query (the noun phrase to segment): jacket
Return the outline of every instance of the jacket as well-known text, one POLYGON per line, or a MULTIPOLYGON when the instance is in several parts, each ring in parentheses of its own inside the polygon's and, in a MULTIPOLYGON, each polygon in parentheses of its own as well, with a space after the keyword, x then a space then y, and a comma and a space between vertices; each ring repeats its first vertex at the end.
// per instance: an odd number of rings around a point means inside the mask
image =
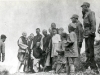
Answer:
POLYGON ((84 36, 88 37, 93 34, 93 36, 96 31, 96 22, 95 13, 89 9, 88 12, 86 12, 83 19, 84 31, 84 36))

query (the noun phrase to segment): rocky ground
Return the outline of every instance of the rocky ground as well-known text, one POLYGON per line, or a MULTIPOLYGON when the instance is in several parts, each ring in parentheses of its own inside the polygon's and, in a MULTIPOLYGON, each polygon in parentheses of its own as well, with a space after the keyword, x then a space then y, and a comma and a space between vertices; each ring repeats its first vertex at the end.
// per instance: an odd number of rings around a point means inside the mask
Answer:
MULTIPOLYGON (((55 73, 45 72, 41 72, 37 73, 16 73, 11 75, 68 75, 66 73, 54 74, 55 73)), ((100 74, 89 73, 85 73, 81 72, 80 74, 79 72, 73 75, 100 75, 100 74)))
MULTIPOLYGON (((23 72, 20 72, 20 73, 12 73, 12 74, 9 73, 10 70, 9 69, 11 69, 12 70, 11 67, 8 66, 5 66, 2 63, 0 63, 0 75, 58 75, 58 74, 55 74, 51 72, 39 72, 39 73, 23 73, 23 72), (9 71, 8 70, 9 70, 9 71)), ((86 56, 85 53, 81 54, 81 63, 80 63, 80 67, 79 67, 79 59, 76 60, 76 74, 75 75, 100 75, 100 73, 99 74, 96 74, 92 70, 88 69, 87 70, 84 70, 84 64, 83 64, 85 61, 86 60, 86 56)), ((94 47, 95 50, 94 51, 95 52, 95 60, 97 64, 99 69, 100 68, 100 41, 97 41, 97 42, 94 47)), ((59 75, 68 75, 66 73, 60 73, 59 75)))

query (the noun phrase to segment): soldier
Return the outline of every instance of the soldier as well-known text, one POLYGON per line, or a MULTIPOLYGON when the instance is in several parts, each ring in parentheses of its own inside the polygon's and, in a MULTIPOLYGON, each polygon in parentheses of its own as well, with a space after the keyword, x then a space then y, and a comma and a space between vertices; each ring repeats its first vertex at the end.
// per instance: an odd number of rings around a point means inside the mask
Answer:
POLYGON ((5 35, 1 35, 0 46, 0 62, 1 60, 1 53, 2 55, 2 62, 4 62, 5 58, 5 43, 4 43, 6 39, 6 36, 5 35))
POLYGON ((89 9, 90 5, 88 2, 84 2, 82 6, 81 4, 83 17, 84 31, 85 45, 86 50, 85 48, 85 50, 87 59, 86 60, 86 67, 87 69, 90 65, 90 67, 94 72, 99 73, 97 68, 96 63, 94 59, 94 43, 96 28, 96 22, 95 15, 94 11, 92 11, 89 9))
MULTIPOLYGON (((83 37, 83 27, 81 23, 78 19, 78 15, 76 14, 75 14, 71 17, 72 23, 69 24, 68 29, 71 27, 74 27, 75 28, 75 32, 77 36, 78 51, 79 55, 80 55, 81 47, 82 47, 83 37)), ((69 29, 69 31, 70 31, 70 30, 69 29)))

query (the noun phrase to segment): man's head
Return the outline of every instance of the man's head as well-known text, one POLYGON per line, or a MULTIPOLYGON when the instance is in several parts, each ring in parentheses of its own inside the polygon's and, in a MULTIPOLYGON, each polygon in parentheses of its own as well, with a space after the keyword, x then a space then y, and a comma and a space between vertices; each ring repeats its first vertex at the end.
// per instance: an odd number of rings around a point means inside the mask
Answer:
POLYGON ((26 38, 27 37, 27 33, 25 31, 24 33, 23 31, 22 36, 26 38))
POLYGON ((65 31, 64 30, 62 27, 58 29, 58 33, 61 34, 65 31))
POLYGON ((40 34, 40 28, 37 28, 36 31, 37 34, 40 34))
POLYGON ((61 36, 62 41, 63 40, 67 40, 67 36, 68 38, 67 33, 62 33, 61 36))
POLYGON ((1 38, 1 39, 4 43, 6 39, 7 38, 5 34, 4 36, 2 33, 1 38))
POLYGON ((45 37, 47 34, 47 30, 44 29, 42 32, 45 37))
POLYGON ((55 23, 51 23, 51 28, 56 28, 56 24, 55 23))
POLYGON ((32 32, 30 35, 30 39, 33 39, 34 38, 34 34, 32 32))
POLYGON ((49 28, 49 33, 52 34, 52 28, 49 28))
POLYGON ((81 6, 82 8, 83 13, 84 12, 88 11, 89 7, 90 7, 90 3, 86 2, 84 2, 81 6))
POLYGON ((58 29, 54 28, 51 30, 53 31, 53 35, 57 34, 57 30, 58 29))
POLYGON ((79 16, 76 14, 74 14, 74 16, 73 14, 71 18, 72 22, 73 23, 77 22, 79 16))

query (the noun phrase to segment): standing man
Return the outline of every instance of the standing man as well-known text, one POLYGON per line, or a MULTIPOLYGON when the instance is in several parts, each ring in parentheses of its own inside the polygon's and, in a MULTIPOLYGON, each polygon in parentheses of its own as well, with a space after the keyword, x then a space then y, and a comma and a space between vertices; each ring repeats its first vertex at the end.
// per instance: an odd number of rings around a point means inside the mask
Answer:
POLYGON ((79 55, 80 55, 82 45, 83 39, 83 27, 79 20, 78 19, 79 16, 77 14, 73 14, 75 15, 72 15, 71 19, 72 21, 73 22, 69 24, 68 29, 70 31, 69 29, 72 27, 73 28, 75 28, 75 32, 77 36, 78 51, 79 55))
POLYGON ((51 36, 47 34, 47 30, 44 29, 42 33, 43 33, 44 36, 42 40, 43 42, 43 51, 46 53, 45 58, 44 67, 45 65, 44 69, 45 71, 49 71, 50 69, 50 64, 51 66, 50 61, 50 54, 49 45, 51 38, 51 36))
POLYGON ((39 42, 40 42, 42 38, 42 35, 40 33, 40 28, 37 28, 36 30, 36 34, 38 35, 34 36, 33 41, 33 48, 35 48, 38 41, 39 42))
POLYGON ((2 55, 2 62, 4 62, 5 58, 5 43, 4 43, 7 37, 5 36, 7 35, 1 35, 0 46, 0 62, 1 60, 1 53, 2 55))
POLYGON ((96 28, 96 24, 95 13, 89 9, 90 5, 88 2, 84 2, 82 6, 81 4, 83 17, 84 31, 85 45, 86 49, 85 50, 87 59, 86 60, 86 68, 88 68, 90 66, 91 69, 95 71, 93 72, 99 73, 98 70, 97 65, 96 67, 96 63, 94 59, 94 43, 96 28))
MULTIPOLYGON (((32 49, 33 49, 32 53, 34 53, 35 50, 36 52, 37 44, 38 42, 41 46, 41 42, 40 44, 42 37, 42 35, 40 33, 40 28, 37 28, 36 30, 36 34, 38 35, 34 36, 33 41, 33 45, 32 49)), ((37 62, 37 60, 34 56, 34 63, 36 59, 37 62)), ((40 65, 39 66, 39 71, 40 69, 40 65)), ((38 47, 40 47, 39 45, 38 47)), ((38 63, 40 64, 40 62, 38 63)), ((34 66, 33 65, 33 67, 34 67, 34 66)))
POLYGON ((28 69, 27 65, 28 55, 28 51, 27 38, 27 33, 25 32, 23 32, 21 37, 19 38, 17 43, 18 43, 19 48, 18 51, 18 55, 17 55, 19 62, 19 64, 18 73, 19 71, 23 64, 24 66, 24 67, 23 71, 26 72, 27 72, 27 67, 28 69))

